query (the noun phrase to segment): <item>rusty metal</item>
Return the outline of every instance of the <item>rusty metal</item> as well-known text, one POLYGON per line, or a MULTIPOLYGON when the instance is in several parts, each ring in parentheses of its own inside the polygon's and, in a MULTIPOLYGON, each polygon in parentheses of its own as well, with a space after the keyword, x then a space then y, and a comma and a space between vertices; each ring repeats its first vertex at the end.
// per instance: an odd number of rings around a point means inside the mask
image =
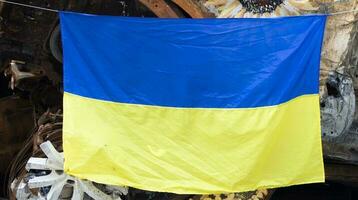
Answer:
MULTIPOLYGON (((45 34, 50 30, 49 25, 56 19, 55 15, 42 14, 33 10, 17 9, 9 10, 8 15, 1 15, 6 23, 1 25, 7 27, 2 34, 3 38, 0 46, 2 63, 12 59, 29 61, 45 67, 44 73, 52 82, 61 83, 61 78, 54 71, 53 62, 41 53, 40 47, 45 34), (5 39, 11 41, 4 43, 5 39), (35 58, 34 62, 29 58, 35 58)), ((354 115, 354 92, 351 81, 345 83, 346 75, 342 78, 338 76, 339 83, 337 88, 340 96, 333 95, 323 96, 322 101, 326 107, 322 109, 322 120, 324 139, 325 156, 334 159, 340 159, 346 161, 358 163, 358 138, 357 134, 358 126, 357 116, 354 115), (341 88, 342 83, 348 86, 341 88), (352 124, 352 116, 356 116, 352 124), (327 118, 326 113, 331 114, 327 118), (349 89, 348 93, 343 92, 349 89)), ((37 129, 22 148, 20 154, 15 159, 10 180, 16 177, 21 178, 26 174, 25 165, 27 160, 31 155, 44 156, 39 145, 48 140, 52 142, 58 151, 62 151, 62 117, 60 112, 53 113, 61 105, 58 100, 49 102, 52 98, 43 99, 52 95, 48 89, 40 89, 36 84, 36 88, 31 86, 32 96, 38 98, 32 98, 33 105, 42 104, 45 110, 37 109, 39 114, 43 113, 48 108, 53 107, 52 112, 48 111, 43 114, 36 124, 37 129)), ((351 70, 354 88, 358 87, 357 53, 356 46, 358 35, 346 27, 353 26, 357 31, 356 17, 346 17, 341 19, 337 16, 328 25, 326 41, 333 40, 325 46, 331 46, 332 52, 323 52, 324 60, 333 60, 329 65, 329 69, 338 67, 342 57, 347 57, 343 61, 343 66, 351 70), (340 49, 344 52, 348 52, 346 56, 342 53, 339 53, 340 49), (349 43, 350 49, 342 48, 349 43), (348 33, 353 36, 348 37, 348 33), (346 41, 341 39, 348 38, 346 41), (331 44, 340 44, 338 46, 331 44)), ((212 17, 213 15, 202 9, 204 0, 138 0, 156 15, 162 18, 175 18, 182 17, 179 7, 187 13, 192 18, 212 17)), ((307 3, 289 1, 291 6, 284 5, 279 7, 269 15, 266 11, 264 16, 239 8, 232 3, 245 2, 249 0, 218 0, 210 5, 218 17, 265 17, 297 14, 296 10, 300 11, 311 10, 316 10, 316 8, 307 3), (221 2, 228 5, 217 6, 221 2)), ((326 180, 353 183, 358 183, 358 166, 326 163, 326 180)), ((79 2, 74 0, 70 0, 70 4, 67 8, 91 13, 106 14, 104 9, 99 12, 102 5, 109 5, 104 1, 88 1, 79 2)), ((20 67, 24 64, 18 61, 16 68, 11 69, 10 63, 9 74, 14 77, 12 86, 18 88, 22 85, 31 85, 27 82, 32 76, 22 76, 33 72, 24 70, 20 67)), ((23 123, 18 121, 11 127, 15 130, 24 127, 23 123)), ((255 192, 239 194, 252 199, 255 192)), ((47 1, 35 0, 36 4, 40 2, 47 5, 47 1)), ((176 199, 187 199, 186 196, 177 196, 176 199)), ((18 185, 22 188, 26 184, 19 181, 18 185)), ((21 147, 17 144, 10 147, 18 149, 21 147)), ((13 137, 19 137, 19 133, 13 132, 13 137)), ((51 0, 52 4, 57 5, 59 1, 51 0)), ((0 132, 3 124, 0 118, 0 132)), ((238 193, 234 193, 234 197, 239 197, 238 193)), ((346 7, 355 6, 347 3, 346 7)), ((2 106, 0 101, 0 109, 8 106, 2 106)), ((270 189, 267 196, 273 193, 270 189)), ((331 5, 331 9, 339 9, 331 5)), ((139 16, 146 16, 144 12, 139 16)), ((39 82, 41 87, 45 85, 39 82)), ((203 196, 198 195, 198 199, 203 196)), ((265 11, 261 8, 260 12, 265 11)))
POLYGON ((13 91, 15 87, 18 86, 19 81, 23 80, 21 79, 31 78, 35 77, 35 74, 28 72, 23 72, 19 70, 19 64, 25 64, 24 62, 20 61, 13 60, 10 62, 10 66, 7 71, 6 69, 5 72, 5 76, 11 76, 11 79, 10 86, 13 91))
MULTIPOLYGON (((23 143, 31 132, 30 130, 33 128, 33 112, 32 107, 29 100, 22 99, 17 96, 8 96, 0 99, 0 161, 0 183, 1 185, 8 175, 7 172, 9 165, 18 152, 23 148, 23 143)), ((2 189, 1 193, 6 193, 5 185, 2 189)))
POLYGON ((179 18, 180 16, 170 5, 163 0, 139 0, 139 2, 140 2, 153 12, 157 17, 164 18, 179 18))
POLYGON ((42 78, 47 75, 44 68, 42 66, 32 65, 34 64, 29 64, 24 61, 18 60, 11 60, 9 63, 7 68, 5 68, 4 72, 5 76, 12 78, 11 79, 10 83, 10 87, 13 91, 16 88, 22 90, 27 90, 28 86, 25 86, 30 83, 29 80, 33 83, 37 82, 42 78), (24 84, 20 84, 23 82, 24 80, 24 84))
POLYGON ((201 4, 197 1, 193 0, 171 0, 180 7, 193 18, 211 18, 216 16, 212 13, 208 12, 208 10, 201 4))
POLYGON ((34 126, 36 127, 33 132, 29 136, 19 153, 14 157, 10 167, 9 173, 8 190, 9 196, 11 200, 16 200, 16 193, 15 193, 9 189, 13 188, 17 188, 22 185, 23 185, 21 181, 27 174, 25 167, 28 160, 31 156, 44 157, 44 153, 41 151, 40 147, 41 141, 48 140, 52 142, 52 143, 58 151, 62 151, 62 116, 59 111, 55 113, 47 112, 43 113, 34 126), (15 182, 12 184, 13 180, 15 182))

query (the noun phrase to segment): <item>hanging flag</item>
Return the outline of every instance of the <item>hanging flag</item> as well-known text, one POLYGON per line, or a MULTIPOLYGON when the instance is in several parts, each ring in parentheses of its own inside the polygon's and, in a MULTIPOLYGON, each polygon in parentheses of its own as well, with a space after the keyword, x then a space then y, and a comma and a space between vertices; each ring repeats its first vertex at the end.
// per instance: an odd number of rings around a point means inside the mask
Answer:
POLYGON ((318 15, 295 17, 255 19, 165 19, 86 15, 64 12, 60 13, 64 54, 64 120, 63 139, 65 163, 65 171, 71 175, 101 183, 128 186, 153 191, 200 194, 249 191, 259 188, 268 188, 324 181, 324 173, 320 129, 319 90, 319 71, 320 53, 326 17, 318 15))

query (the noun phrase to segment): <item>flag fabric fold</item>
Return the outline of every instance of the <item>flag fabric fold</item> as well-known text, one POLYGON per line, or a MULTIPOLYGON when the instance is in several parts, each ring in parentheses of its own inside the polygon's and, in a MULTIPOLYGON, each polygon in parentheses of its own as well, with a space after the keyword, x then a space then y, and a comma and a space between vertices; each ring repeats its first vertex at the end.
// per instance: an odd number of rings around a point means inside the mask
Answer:
POLYGON ((319 87, 319 63, 326 16, 322 15, 276 18, 252 19, 166 19, 101 16, 61 12, 60 16, 64 56, 64 117, 63 140, 66 172, 72 175, 105 184, 122 185, 154 191, 194 194, 202 194, 249 191, 259 188, 268 188, 324 181, 324 174, 320 130, 319 87))

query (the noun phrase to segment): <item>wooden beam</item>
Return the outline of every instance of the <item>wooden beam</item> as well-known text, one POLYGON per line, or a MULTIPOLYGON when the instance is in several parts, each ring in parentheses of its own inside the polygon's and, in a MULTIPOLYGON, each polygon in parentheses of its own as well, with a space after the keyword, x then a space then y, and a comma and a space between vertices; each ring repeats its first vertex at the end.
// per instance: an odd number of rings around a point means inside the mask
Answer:
POLYGON ((206 8, 202 5, 201 6, 197 0, 171 0, 180 7, 193 18, 210 18, 214 17, 214 14, 208 12, 206 8))
POLYGON ((140 2, 153 12, 157 17, 162 18, 179 18, 180 16, 163 0, 139 0, 139 2, 140 2))

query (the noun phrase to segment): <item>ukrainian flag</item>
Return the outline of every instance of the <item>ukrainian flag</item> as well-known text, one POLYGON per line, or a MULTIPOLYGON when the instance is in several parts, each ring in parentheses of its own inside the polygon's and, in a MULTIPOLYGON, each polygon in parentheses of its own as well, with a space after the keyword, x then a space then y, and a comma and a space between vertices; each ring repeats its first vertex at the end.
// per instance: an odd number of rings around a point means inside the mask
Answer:
POLYGON ((326 16, 313 16, 255 19, 157 19, 86 15, 61 12, 61 24, 64 54, 64 121, 63 140, 66 172, 74 176, 106 184, 123 185, 154 191, 203 194, 210 193, 236 192, 324 181, 324 173, 321 144, 319 98, 318 94, 320 53, 326 16))

